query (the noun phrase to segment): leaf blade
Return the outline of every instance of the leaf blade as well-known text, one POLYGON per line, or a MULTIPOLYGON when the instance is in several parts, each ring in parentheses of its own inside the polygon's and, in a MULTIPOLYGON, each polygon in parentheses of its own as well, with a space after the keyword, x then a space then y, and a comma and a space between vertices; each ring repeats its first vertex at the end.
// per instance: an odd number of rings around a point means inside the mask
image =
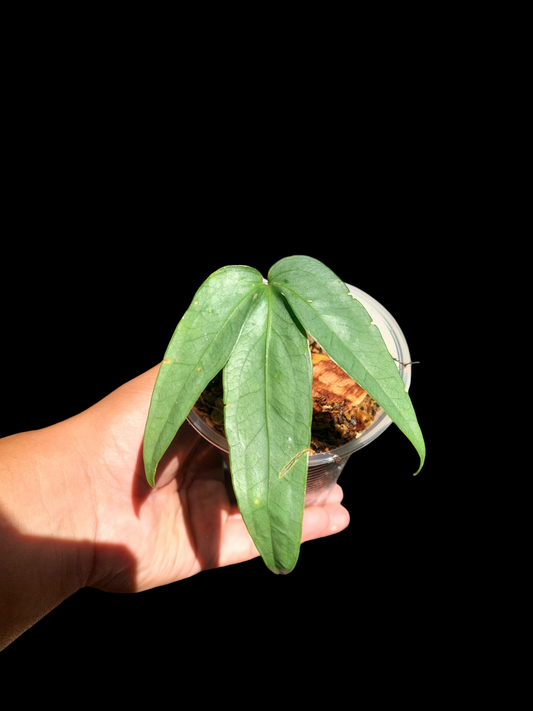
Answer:
POLYGON ((309 448, 312 411, 312 365, 306 335, 294 321, 282 297, 266 285, 261 291, 246 320, 239 338, 224 370, 225 428, 230 450, 230 465, 234 489, 243 519, 265 563, 275 573, 286 573, 293 569, 299 553, 307 474, 307 452, 309 448))
POLYGON ((322 263, 311 257, 297 255, 280 260, 270 269, 268 281, 284 295, 301 323, 340 367, 375 399, 412 443, 420 456, 420 465, 416 473, 422 468, 425 458, 425 444, 409 394, 378 328, 372 324, 371 318, 362 305, 352 297, 343 281, 322 263))
POLYGON ((249 267, 230 266, 213 273, 198 289, 191 304, 179 323, 166 350, 155 384, 146 425, 143 446, 143 455, 147 479, 153 487, 158 463, 201 393, 212 378, 223 368, 236 341, 257 287, 262 284, 262 276, 258 271, 249 267))

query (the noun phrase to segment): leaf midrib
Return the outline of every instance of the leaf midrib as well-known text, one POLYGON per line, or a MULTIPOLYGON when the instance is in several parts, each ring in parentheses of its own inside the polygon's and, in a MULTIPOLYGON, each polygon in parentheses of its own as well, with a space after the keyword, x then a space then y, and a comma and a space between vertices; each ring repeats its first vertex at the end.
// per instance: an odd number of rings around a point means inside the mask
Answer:
MULTIPOLYGON (((266 418, 265 423, 267 442, 267 475, 266 490, 267 488, 266 503, 267 511, 270 511, 271 494, 271 488, 269 484, 271 476, 271 462, 272 458, 270 413, 269 398, 270 391, 268 374, 269 372, 271 341, 272 327, 272 299, 275 298, 273 291, 269 285, 264 285, 265 289, 267 304, 267 319, 265 333, 265 346, 264 369, 263 373, 265 386, 264 391, 264 399, 266 418)), ((276 551, 274 528, 271 522, 269 528, 270 546, 274 559, 276 558, 275 549, 276 551)))
MULTIPOLYGON (((269 484, 271 473, 271 436, 270 413, 270 409, 268 405, 269 400, 268 396, 269 390, 268 379, 270 352, 270 337, 272 326, 272 289, 265 285, 267 297, 267 322, 265 348, 265 366, 264 371, 265 393, 265 403, 266 423, 268 451, 268 458, 267 497, 267 506, 270 511, 270 501, 271 493, 269 484)), ((274 541, 272 533, 272 525, 270 531, 272 549, 274 552, 274 541)))
MULTIPOLYGON (((334 333, 331 328, 327 320, 323 316, 320 311, 318 311, 314 305, 307 302, 293 289, 289 287, 287 290, 298 300, 304 304, 308 306, 324 325, 328 330, 334 333)), ((343 345, 346 348, 351 352, 349 345, 341 338, 335 332, 335 336, 343 345)), ((316 340, 315 336, 310 332, 308 332, 310 336, 316 340)), ((276 282, 271 282, 274 284, 281 287, 282 285, 276 282)), ((280 292, 284 297, 285 295, 280 288, 280 292)), ((328 354, 329 357, 335 362, 333 358, 328 354)), ((351 296, 348 291, 347 295, 351 296)), ((322 344, 318 344, 322 346, 323 348, 322 344)))

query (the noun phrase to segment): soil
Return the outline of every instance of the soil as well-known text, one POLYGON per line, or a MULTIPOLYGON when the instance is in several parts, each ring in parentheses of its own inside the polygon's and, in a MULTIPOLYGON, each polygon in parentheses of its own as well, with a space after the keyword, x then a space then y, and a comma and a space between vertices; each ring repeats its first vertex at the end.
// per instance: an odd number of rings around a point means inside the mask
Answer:
MULTIPOLYGON (((372 423, 379 409, 379 405, 367 393, 327 356, 317 343, 313 341, 310 345, 313 367, 313 414, 311 436, 311 449, 317 453, 336 448, 357 437, 372 423)), ((207 423, 225 437, 223 423, 224 413, 222 373, 219 373, 209 384, 196 403, 196 409, 207 423)))

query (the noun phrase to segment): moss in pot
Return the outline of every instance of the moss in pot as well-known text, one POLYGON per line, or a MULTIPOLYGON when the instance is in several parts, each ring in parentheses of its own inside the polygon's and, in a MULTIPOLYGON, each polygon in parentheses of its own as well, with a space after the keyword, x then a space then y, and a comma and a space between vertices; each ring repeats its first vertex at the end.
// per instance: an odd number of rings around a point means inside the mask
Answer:
POLYGON ((305 501, 313 415, 313 365, 309 337, 326 356, 369 395, 410 440, 419 453, 421 469, 425 456, 424 440, 405 383, 379 329, 360 302, 354 299, 345 283, 320 261, 306 256, 294 256, 280 260, 269 271, 267 284, 258 270, 244 266, 227 266, 215 272, 202 284, 177 327, 164 356, 154 389, 144 436, 144 460, 147 479, 153 486, 157 465, 179 429, 213 379, 222 371, 223 428, 228 445, 232 485, 242 517, 258 550, 269 569, 277 573, 291 572, 298 558, 305 501))
MULTIPOLYGON (((336 482, 350 455, 363 444, 359 438, 364 434, 364 444, 370 441, 369 430, 378 418, 379 405, 356 383, 339 368, 323 351, 315 341, 310 346, 313 371, 313 381, 312 396, 313 408, 305 501, 305 505, 319 505, 324 502, 336 482)), ((226 474, 226 486, 231 503, 236 503, 236 498, 232 487, 229 463, 229 448, 224 429, 224 409, 222 371, 206 387, 187 418, 190 424, 204 437, 223 452, 226 474)))

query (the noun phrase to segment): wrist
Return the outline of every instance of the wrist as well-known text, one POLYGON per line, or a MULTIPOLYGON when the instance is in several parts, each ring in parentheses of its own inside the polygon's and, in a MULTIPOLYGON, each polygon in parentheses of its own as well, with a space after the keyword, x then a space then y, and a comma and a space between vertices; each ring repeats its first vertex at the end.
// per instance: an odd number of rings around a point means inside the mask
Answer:
POLYGON ((62 423, 45 429, 19 434, 0 440, 0 577, 2 584, 0 591, 0 605, 8 642, 30 626, 61 602, 85 585, 92 569, 94 554, 94 544, 91 532, 94 528, 94 513, 89 494, 81 456, 70 438, 69 425, 62 423))

